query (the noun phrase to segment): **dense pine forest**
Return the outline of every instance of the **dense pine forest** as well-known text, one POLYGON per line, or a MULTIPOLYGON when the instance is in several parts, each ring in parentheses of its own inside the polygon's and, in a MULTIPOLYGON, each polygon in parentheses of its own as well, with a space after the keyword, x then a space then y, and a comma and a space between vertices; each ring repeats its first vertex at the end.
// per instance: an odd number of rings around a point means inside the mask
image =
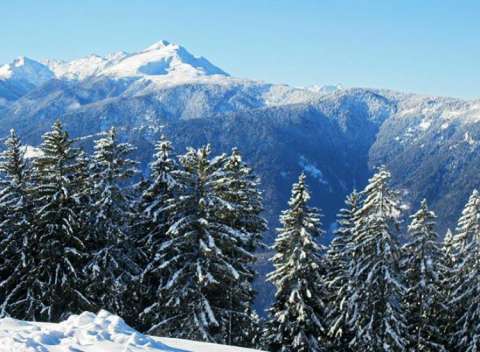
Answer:
POLYGON ((92 155, 83 152, 58 120, 43 137, 39 155, 30 159, 25 158, 25 148, 13 129, 6 140, 0 161, 0 317, 9 316, 24 320, 57 322, 75 313, 105 309, 121 316, 136 329, 156 335, 259 348, 274 352, 343 351, 474 351, 480 350, 480 261, 480 194, 474 189, 454 230, 440 236, 435 230, 436 216, 424 200, 406 222, 399 195, 389 184, 390 172, 382 167, 376 170, 364 190, 351 192, 339 214, 333 241, 325 246, 321 210, 311 206, 307 179, 302 173, 293 187, 288 207, 281 215, 272 260, 274 269, 266 279, 276 287, 276 296, 266 319, 261 319, 253 307, 256 253, 265 247, 261 240, 268 227, 262 216, 264 208, 259 180, 236 148, 228 155, 213 156, 209 146, 188 149, 184 154, 177 154, 164 136, 158 141, 148 177, 141 177, 136 162, 129 157, 135 146, 121 142, 113 127, 96 141, 92 155))

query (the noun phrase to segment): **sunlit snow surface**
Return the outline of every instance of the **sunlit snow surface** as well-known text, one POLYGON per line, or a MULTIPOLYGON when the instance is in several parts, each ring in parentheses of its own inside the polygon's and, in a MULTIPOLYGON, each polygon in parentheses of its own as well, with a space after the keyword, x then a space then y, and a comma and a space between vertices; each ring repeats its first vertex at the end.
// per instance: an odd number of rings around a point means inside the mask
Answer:
MULTIPOLYGON (((0 83, 3 81, 18 89, 23 94, 52 80, 68 81, 99 80, 118 81, 119 85, 128 83, 130 87, 126 93, 132 96, 138 96, 157 93, 163 89, 180 85, 203 85, 212 86, 213 91, 219 87, 228 87, 232 90, 244 90, 250 96, 260 96, 263 101, 263 106, 272 106, 301 103, 317 99, 322 96, 342 89, 338 86, 315 86, 307 89, 303 88, 296 88, 285 85, 274 85, 259 81, 232 77, 227 73, 203 57, 196 56, 180 45, 164 41, 160 41, 139 52, 129 53, 122 51, 110 54, 104 57, 94 54, 70 61, 65 61, 52 59, 40 62, 26 58, 20 58, 9 64, 0 65, 0 83)), ((67 109, 71 111, 81 107, 81 103, 73 101, 67 109)), ((0 107, 8 104, 8 101, 0 97, 0 107)))
POLYGON ((73 315, 65 321, 58 324, 29 322, 22 321, 9 318, 0 319, 0 352, 8 352, 119 352, 180 352, 184 351, 201 352, 253 352, 254 350, 196 342, 184 340, 151 337, 141 334, 127 325, 121 318, 106 311, 101 311, 97 314, 86 312, 79 315, 73 315))
POLYGON ((36 158, 42 155, 42 152, 40 148, 28 145, 27 145, 23 147, 24 155, 25 158, 28 159, 36 158))
POLYGON ((48 60, 45 63, 57 78, 78 79, 84 79, 92 76, 127 77, 148 77, 152 80, 169 81, 187 81, 202 77, 215 76, 227 77, 229 75, 212 64, 206 59, 202 57, 197 57, 193 55, 180 45, 170 43, 165 41, 162 41, 154 44, 142 51, 134 53, 130 53, 120 52, 111 54, 106 57, 102 57, 97 55, 93 55, 68 62, 56 60, 48 60))

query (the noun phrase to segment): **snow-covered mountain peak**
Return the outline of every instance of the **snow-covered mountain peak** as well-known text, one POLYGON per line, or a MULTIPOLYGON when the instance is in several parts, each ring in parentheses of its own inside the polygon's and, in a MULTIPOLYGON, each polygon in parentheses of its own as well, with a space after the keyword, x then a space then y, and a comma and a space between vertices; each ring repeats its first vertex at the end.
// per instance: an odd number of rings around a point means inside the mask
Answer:
POLYGON ((102 71, 101 75, 117 77, 149 77, 153 79, 158 78, 166 78, 170 81, 183 81, 205 76, 218 75, 229 76, 225 72, 211 63, 206 59, 202 57, 197 57, 193 55, 182 46, 164 41, 159 41, 140 52, 132 54, 124 58, 115 64, 102 71))
POLYGON ((67 62, 55 60, 50 60, 46 62, 57 78, 74 79, 80 80, 94 76, 104 76, 116 78, 139 77, 151 80, 173 82, 193 80, 207 76, 218 75, 228 76, 224 71, 210 63, 206 58, 194 56, 182 46, 163 40, 153 44, 144 50, 135 53, 115 52, 104 57, 93 54, 86 57, 67 62))
POLYGON ((12 63, 0 66, 0 79, 7 80, 11 80, 18 81, 22 83, 26 83, 34 85, 39 85, 55 77, 48 67, 41 63, 23 56, 16 59, 12 63))
POLYGON ((167 46, 171 45, 171 43, 165 40, 161 40, 151 45, 142 51, 149 51, 161 49, 165 48, 167 46))
POLYGON ((20 56, 13 61, 10 66, 15 67, 20 67, 26 64, 30 64, 35 60, 32 60, 24 56, 20 56))
POLYGON ((134 53, 128 53, 121 51, 109 54, 104 57, 96 54, 92 54, 82 58, 66 61, 53 59, 40 62, 23 57, 16 59, 12 63, 0 66, 0 79, 18 82, 29 85, 38 86, 53 78, 72 80, 83 80, 87 78, 104 76, 115 78, 135 77, 160 82, 176 83, 200 79, 211 76, 229 76, 225 72, 202 57, 195 56, 183 47, 165 40, 161 40, 141 51, 134 53))

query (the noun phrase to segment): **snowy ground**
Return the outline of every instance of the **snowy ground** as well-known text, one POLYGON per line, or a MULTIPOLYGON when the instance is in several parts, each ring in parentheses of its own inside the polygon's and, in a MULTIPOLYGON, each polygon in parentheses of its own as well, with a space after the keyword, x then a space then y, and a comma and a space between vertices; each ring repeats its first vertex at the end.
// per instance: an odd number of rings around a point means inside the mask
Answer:
POLYGON ((89 312, 71 316, 68 320, 58 324, 26 322, 8 318, 0 319, 0 352, 158 352, 162 351, 173 352, 181 352, 185 351, 198 352, 254 352, 254 350, 175 339, 151 337, 141 334, 127 325, 122 319, 105 311, 100 311, 97 315, 89 312))

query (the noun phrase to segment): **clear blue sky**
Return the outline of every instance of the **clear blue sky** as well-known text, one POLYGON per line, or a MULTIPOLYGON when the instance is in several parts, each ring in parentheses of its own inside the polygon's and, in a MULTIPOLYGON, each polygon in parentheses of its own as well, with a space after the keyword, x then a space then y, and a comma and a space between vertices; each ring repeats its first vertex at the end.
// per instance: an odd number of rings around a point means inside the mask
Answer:
POLYGON ((218 66, 235 76, 301 86, 315 84, 342 84, 346 86, 379 87, 430 94, 470 98, 480 98, 480 0, 373 0, 369 1, 317 0, 164 0, 43 0, 14 0, 0 3, 0 63, 7 63, 21 54, 35 59, 54 58, 70 59, 92 53, 103 54, 117 50, 137 51, 160 39, 179 43, 195 54, 204 56, 218 66))

